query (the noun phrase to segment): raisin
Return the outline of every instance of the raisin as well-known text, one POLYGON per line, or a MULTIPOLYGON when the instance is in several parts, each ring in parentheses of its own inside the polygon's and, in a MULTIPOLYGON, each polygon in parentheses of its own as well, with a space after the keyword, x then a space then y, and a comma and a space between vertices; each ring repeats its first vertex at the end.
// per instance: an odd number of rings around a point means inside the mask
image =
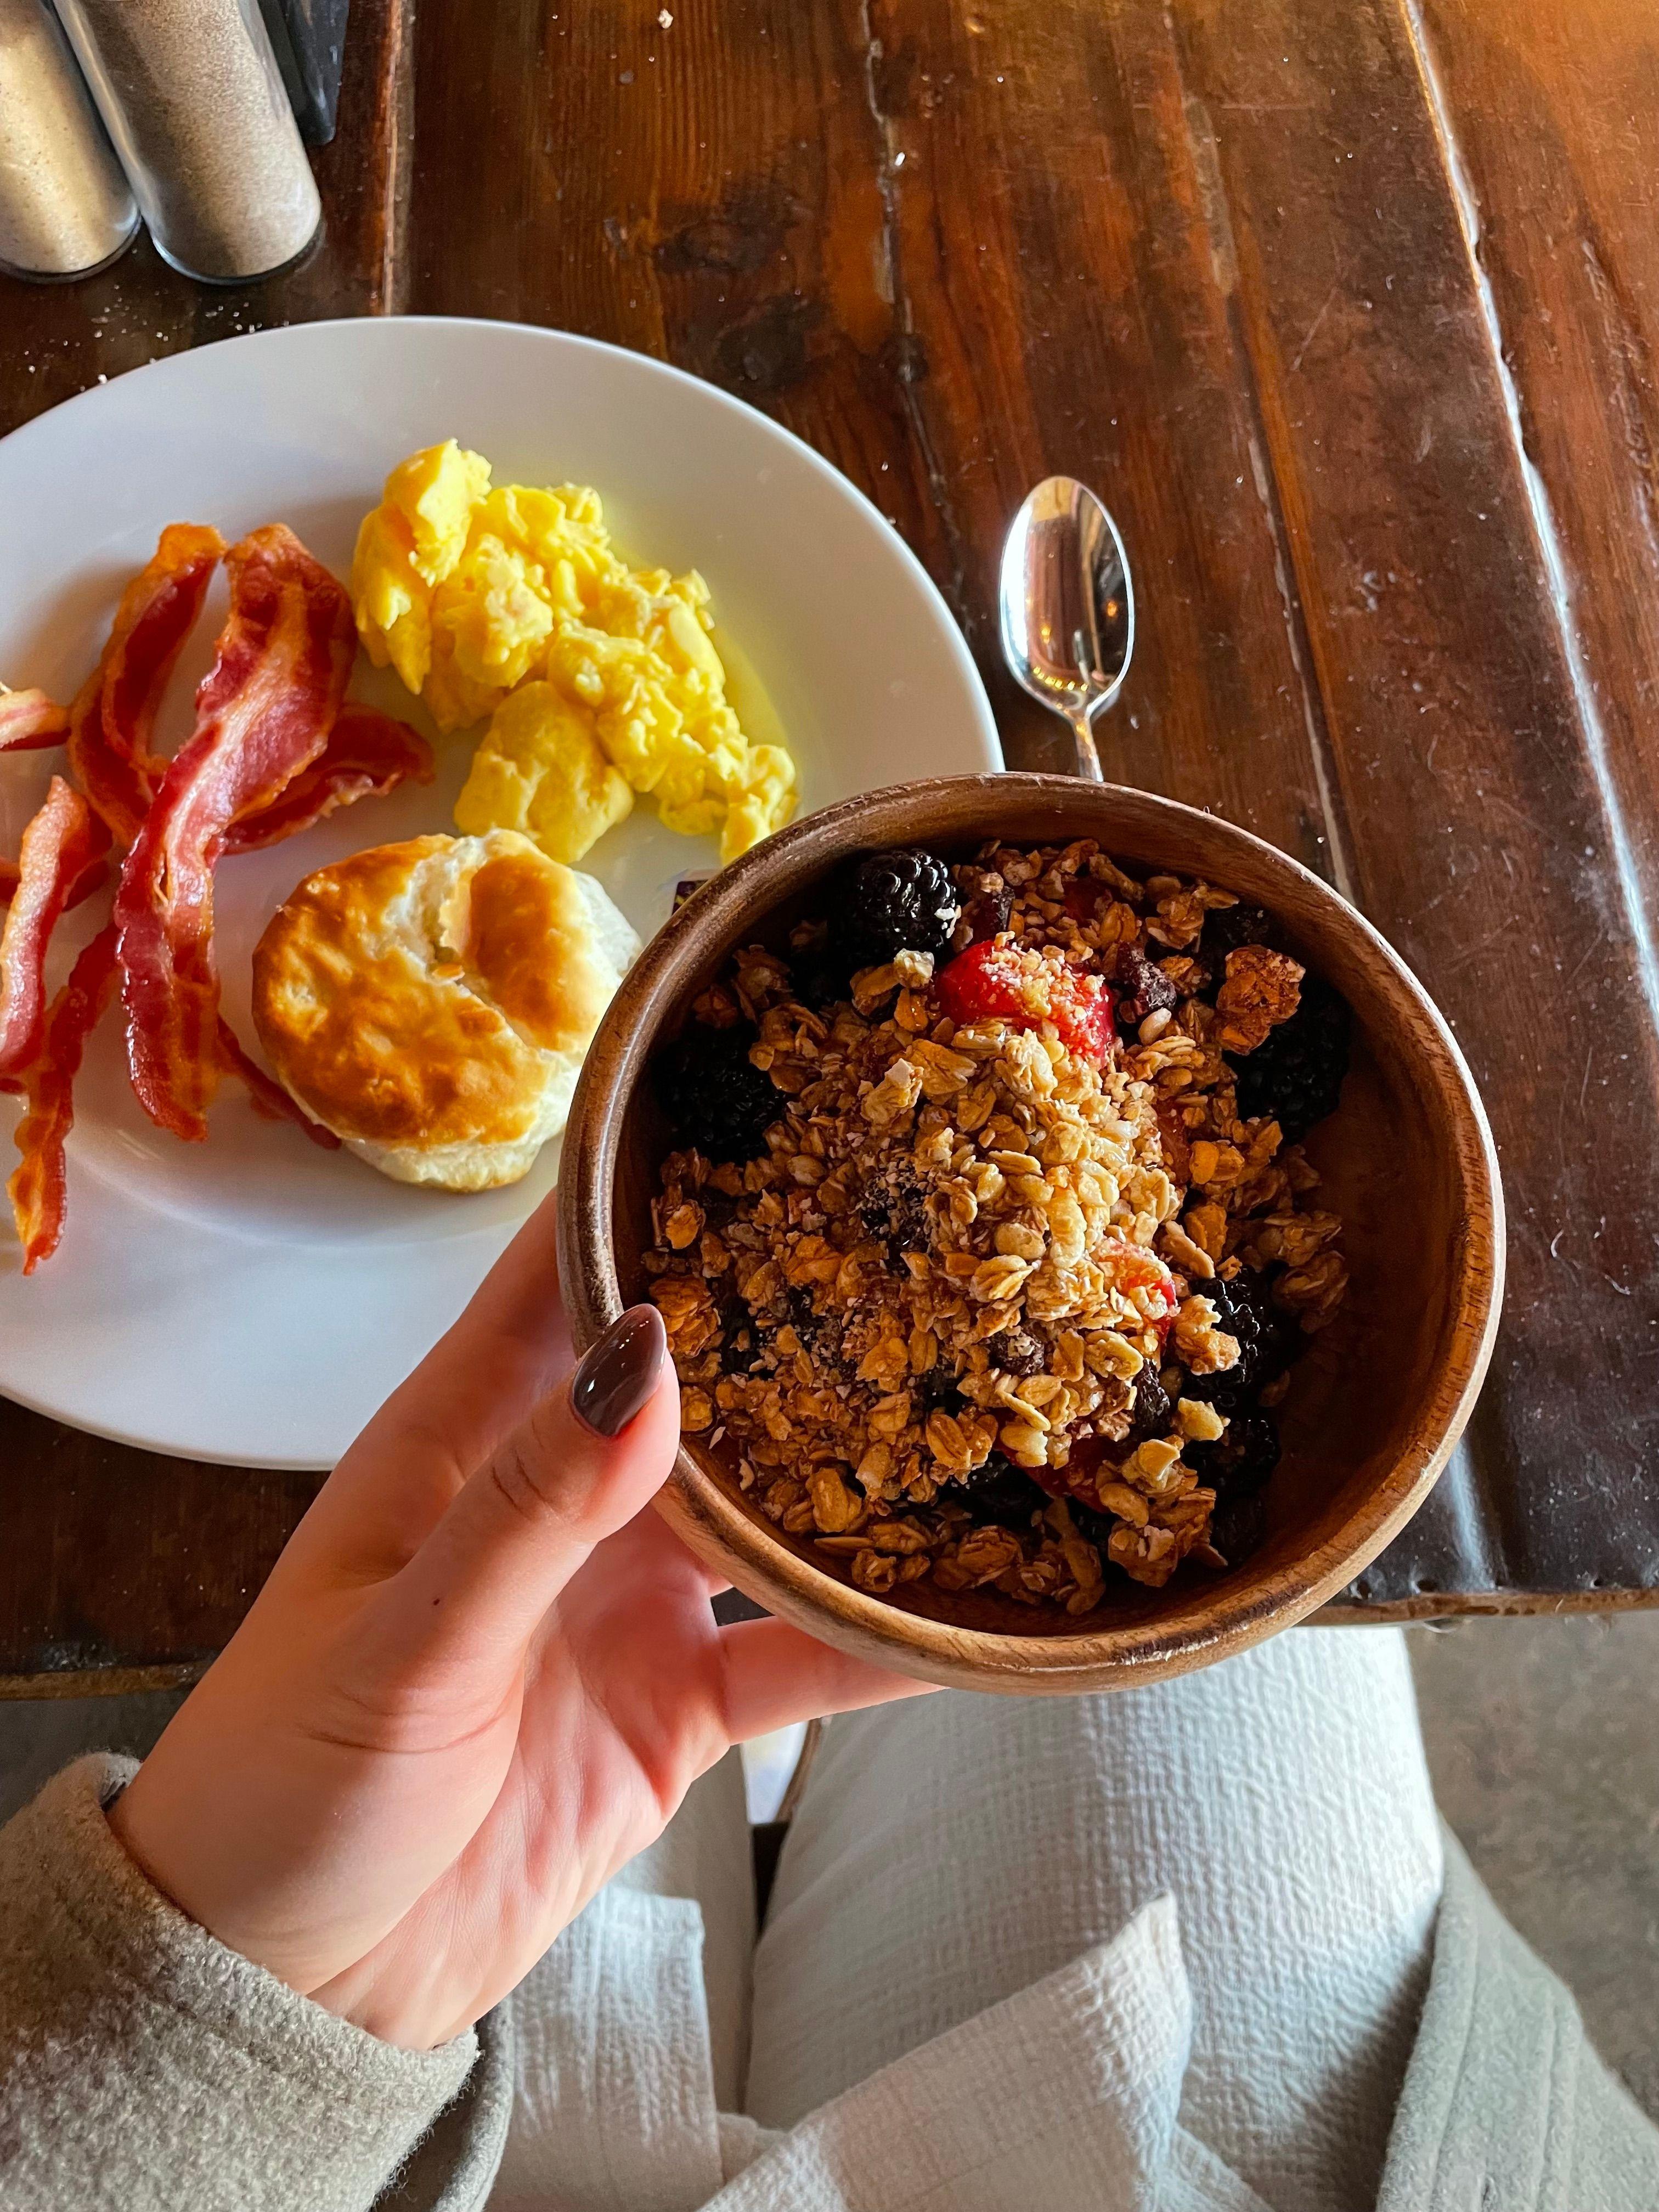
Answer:
POLYGON ((1014 892, 1006 885, 994 891, 980 891, 970 896, 964 911, 970 932, 968 943, 979 944, 1006 932, 1011 925, 1014 892))
POLYGON ((1135 1381, 1130 1429, 1126 1442, 1132 1446, 1167 1433, 1173 1417, 1173 1404, 1162 1382, 1158 1370, 1149 1364, 1140 1370, 1135 1381))
POLYGON ((1046 1364, 1044 1351, 1037 1340, 1024 1329, 1012 1329, 999 1333, 988 1340, 985 1346, 994 1366, 1014 1376, 1025 1377, 1042 1372, 1046 1364))
POLYGON ((1116 1016, 1120 1031, 1130 1036, 1152 1012, 1175 1009, 1179 995, 1173 982, 1142 952, 1133 946, 1121 945, 1116 949, 1111 971, 1112 979, 1121 994, 1117 1001, 1116 1016))

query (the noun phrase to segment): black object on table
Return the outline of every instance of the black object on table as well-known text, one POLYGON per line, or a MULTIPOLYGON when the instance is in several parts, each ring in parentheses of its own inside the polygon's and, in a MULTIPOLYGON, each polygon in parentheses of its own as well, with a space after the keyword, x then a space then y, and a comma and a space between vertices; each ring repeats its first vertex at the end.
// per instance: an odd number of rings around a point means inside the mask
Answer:
POLYGON ((279 65, 303 138, 311 145, 326 145, 334 136, 349 0, 259 0, 279 65))

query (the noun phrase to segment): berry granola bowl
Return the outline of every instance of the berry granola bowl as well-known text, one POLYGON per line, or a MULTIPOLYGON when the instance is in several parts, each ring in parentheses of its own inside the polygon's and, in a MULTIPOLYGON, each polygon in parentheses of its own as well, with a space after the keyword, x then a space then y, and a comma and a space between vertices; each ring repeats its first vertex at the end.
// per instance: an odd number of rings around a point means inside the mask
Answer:
POLYGON ((1466 1423, 1489 1357, 1502 1291, 1502 1198, 1491 1138, 1474 1085, 1443 1019, 1388 945, 1322 880, 1216 817, 1136 792, 1056 777, 991 775, 915 784, 844 802, 769 839, 689 899, 626 978, 589 1053, 573 1107, 560 1203, 563 1275, 579 1346, 641 1297, 661 1309, 682 1389, 683 1449, 659 1504, 690 1547, 750 1598, 840 1647, 929 1680, 1022 1695, 1114 1686, 1208 1663, 1306 1615, 1350 1583, 1422 1503, 1466 1423))

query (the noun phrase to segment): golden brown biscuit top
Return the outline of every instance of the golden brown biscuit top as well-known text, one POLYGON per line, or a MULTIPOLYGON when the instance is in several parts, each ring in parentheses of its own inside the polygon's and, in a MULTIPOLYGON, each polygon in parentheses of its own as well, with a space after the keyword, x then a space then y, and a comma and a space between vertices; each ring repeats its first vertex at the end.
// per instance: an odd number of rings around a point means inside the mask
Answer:
POLYGON ((468 963, 496 1006, 520 1032, 549 1052, 582 1049, 592 1037, 609 999, 605 978, 588 951, 588 915, 571 871, 546 859, 527 839, 514 835, 474 872, 470 885, 468 963))
POLYGON ((262 1044, 285 1085, 336 1133, 347 1139, 398 1147, 516 1142, 533 1130, 550 1071, 545 1054, 581 1050, 608 1000, 607 977, 589 949, 586 909, 574 877, 515 833, 495 832, 481 865, 469 866, 459 840, 434 835, 362 852, 315 872, 295 888, 267 927, 253 955, 253 1014, 262 1044))

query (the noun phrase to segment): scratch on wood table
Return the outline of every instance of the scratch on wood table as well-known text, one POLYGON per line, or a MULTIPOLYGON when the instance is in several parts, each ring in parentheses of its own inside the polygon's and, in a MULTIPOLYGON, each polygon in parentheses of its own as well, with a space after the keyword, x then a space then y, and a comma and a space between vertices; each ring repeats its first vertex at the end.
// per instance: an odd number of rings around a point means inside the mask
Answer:
MULTIPOLYGON (((328 234, 308 263, 261 289, 209 293, 179 279, 143 247, 91 283, 46 291, 1 283, 0 428, 155 355, 284 319, 392 311, 510 317, 586 332, 665 357, 768 410, 849 475, 918 552, 956 611, 983 672, 1013 765, 1060 766, 1063 738, 997 665, 994 584, 1002 530, 1030 481, 1062 469, 1097 484, 1125 529, 1142 626, 1130 691, 1100 730, 1108 774, 1211 808, 1269 838, 1353 896, 1434 991, 1484 1087, 1510 1204, 1510 1310, 1466 1444, 1426 1508, 1327 1618, 1388 1619, 1659 1602, 1659 180, 1634 117, 1659 114, 1659 46, 1629 9, 1513 10, 1493 0, 1275 0, 1223 10, 1193 1, 705 0, 688 9, 507 0, 475 10, 356 0, 338 137, 319 158, 328 234)), ((234 1628, 318 1480, 207 1468, 127 1451, 0 1404, 0 1695, 189 1679, 234 1628)))

